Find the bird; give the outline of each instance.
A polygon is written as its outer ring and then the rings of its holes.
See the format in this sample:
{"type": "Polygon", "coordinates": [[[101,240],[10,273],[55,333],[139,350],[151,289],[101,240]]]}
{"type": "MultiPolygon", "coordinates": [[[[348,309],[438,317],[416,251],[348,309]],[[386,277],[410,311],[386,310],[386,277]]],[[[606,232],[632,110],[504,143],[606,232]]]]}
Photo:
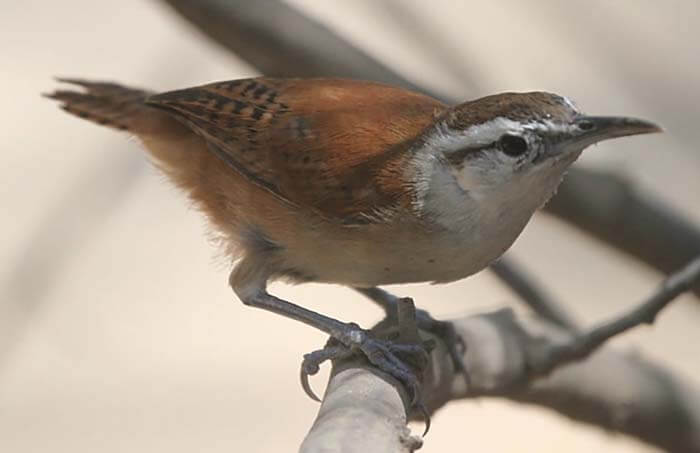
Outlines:
{"type": "Polygon", "coordinates": [[[548,92],[505,92],[449,105],[415,91],[368,81],[327,78],[283,78],[259,77],[217,82],[161,93],[108,82],[60,78],[77,89],[58,89],[46,96],[60,102],[64,110],[87,120],[136,135],[156,166],[195,203],[218,233],[233,264],[228,283],[243,304],[264,309],[307,324],[330,335],[336,344],[306,355],[302,365],[302,383],[309,394],[305,376],[316,372],[321,361],[349,351],[366,355],[370,362],[402,382],[417,400],[420,382],[412,368],[400,357],[408,347],[377,337],[354,323],[334,319],[268,293],[267,284],[272,281],[333,283],[353,288],[391,311],[399,298],[379,288],[384,285],[418,282],[446,283],[466,278],[486,268],[510,247],[536,211],[552,197],[567,171],[584,149],[603,140],[662,131],[657,124],[633,117],[585,115],[569,98],[548,92]]]}

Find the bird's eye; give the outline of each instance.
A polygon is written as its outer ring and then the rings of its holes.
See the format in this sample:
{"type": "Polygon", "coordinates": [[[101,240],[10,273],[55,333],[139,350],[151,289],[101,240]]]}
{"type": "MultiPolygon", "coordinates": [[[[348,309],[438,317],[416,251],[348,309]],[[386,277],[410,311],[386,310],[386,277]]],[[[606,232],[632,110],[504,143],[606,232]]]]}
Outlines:
{"type": "Polygon", "coordinates": [[[519,156],[523,154],[527,151],[528,147],[527,143],[525,139],[517,135],[505,134],[499,140],[499,148],[506,154],[510,156],[515,157],[519,156]]]}

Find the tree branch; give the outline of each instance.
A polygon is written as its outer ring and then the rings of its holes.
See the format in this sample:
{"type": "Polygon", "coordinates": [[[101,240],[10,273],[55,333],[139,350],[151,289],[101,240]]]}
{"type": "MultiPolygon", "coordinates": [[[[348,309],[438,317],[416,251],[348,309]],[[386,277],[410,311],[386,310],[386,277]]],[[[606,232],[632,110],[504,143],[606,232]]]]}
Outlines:
{"type": "Polygon", "coordinates": [[[253,2],[246,0],[163,0],[167,4],[211,39],[247,61],[264,75],[282,77],[340,77],[366,79],[403,86],[420,92],[421,88],[399,75],[386,66],[332,32],[328,27],[306,16],[284,2],[277,0],[260,0],[253,2]]]}
{"type": "MultiPolygon", "coordinates": [[[[592,355],[608,339],[642,323],[652,322],[657,313],[700,278],[700,257],[669,278],[656,292],[636,308],[609,322],[580,334],[575,334],[540,318],[518,318],[508,309],[455,320],[453,324],[468,346],[464,359],[470,372],[471,384],[468,389],[463,376],[456,374],[444,344],[439,341],[425,375],[423,392],[428,410],[433,412],[451,400],[483,396],[502,397],[515,401],[549,407],[573,419],[634,436],[649,443],[671,451],[700,452],[700,390],[666,373],[660,366],[632,355],[605,348],[592,355]]],[[[406,395],[401,385],[392,378],[373,369],[362,360],[356,357],[335,365],[319,414],[302,447],[302,452],[410,452],[419,446],[418,441],[406,433],[406,395]]]]}
{"type": "Polygon", "coordinates": [[[616,319],[601,325],[564,343],[552,345],[546,355],[546,359],[537,364],[542,373],[547,373],[551,370],[563,364],[579,360],[588,356],[609,339],[630,329],[644,323],[652,324],[657,314],[679,295],[689,289],[692,285],[700,280],[700,256],[688,264],[685,268],[669,277],[663,284],[658,291],[637,307],[616,319]]]}
{"type": "MultiPolygon", "coordinates": [[[[578,168],[568,174],[555,197],[545,206],[548,212],[596,238],[634,257],[667,275],[700,254],[700,230],[691,222],[676,212],[664,206],[648,194],[641,194],[630,181],[613,173],[578,168]]],[[[700,285],[695,285],[693,291],[695,295],[700,296],[700,285]]]]}
{"type": "MultiPolygon", "coordinates": [[[[352,445],[353,451],[364,452],[410,452],[422,446],[422,439],[412,435],[406,424],[407,395],[403,392],[403,386],[390,383],[391,377],[356,356],[355,357],[334,366],[333,376],[328,386],[316,421],[300,450],[304,452],[330,451],[332,447],[339,451],[347,451],[348,445],[352,445]]],[[[398,326],[392,326],[392,330],[398,328],[397,342],[415,344],[421,341],[416,321],[416,310],[411,298],[402,298],[397,301],[398,326]]],[[[430,422],[427,418],[425,432],[429,430],[430,422]]]]}
{"type": "Polygon", "coordinates": [[[303,453],[340,453],[365,452],[398,453],[411,452],[423,445],[421,438],[412,435],[406,424],[406,411],[399,384],[392,379],[363,362],[355,359],[335,366],[315,422],[299,450],[303,453]]]}

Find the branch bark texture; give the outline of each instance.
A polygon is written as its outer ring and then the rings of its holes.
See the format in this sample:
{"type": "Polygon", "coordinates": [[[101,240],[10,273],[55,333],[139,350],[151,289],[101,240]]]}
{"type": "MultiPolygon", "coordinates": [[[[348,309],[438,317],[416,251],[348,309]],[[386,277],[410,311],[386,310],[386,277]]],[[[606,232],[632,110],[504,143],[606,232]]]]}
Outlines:
{"type": "MultiPolygon", "coordinates": [[[[497,397],[550,408],[572,419],[629,435],[669,451],[700,452],[700,389],[672,375],[659,366],[636,355],[601,346],[608,339],[634,326],[653,321],[655,315],[692,284],[700,279],[700,257],[665,281],[656,292],[634,309],[583,333],[576,334],[541,318],[518,318],[508,309],[451,321],[468,346],[463,358],[470,373],[469,387],[461,374],[456,374],[444,344],[434,337],[439,346],[433,351],[429,368],[424,375],[424,394],[426,406],[431,413],[453,400],[486,396],[497,397]]],[[[420,446],[419,439],[407,433],[405,423],[408,411],[406,395],[400,384],[391,378],[375,371],[361,359],[354,358],[336,364],[318,416],[302,447],[302,452],[410,452],[420,446]],[[380,443],[368,440],[378,436],[389,436],[380,443]]]]}

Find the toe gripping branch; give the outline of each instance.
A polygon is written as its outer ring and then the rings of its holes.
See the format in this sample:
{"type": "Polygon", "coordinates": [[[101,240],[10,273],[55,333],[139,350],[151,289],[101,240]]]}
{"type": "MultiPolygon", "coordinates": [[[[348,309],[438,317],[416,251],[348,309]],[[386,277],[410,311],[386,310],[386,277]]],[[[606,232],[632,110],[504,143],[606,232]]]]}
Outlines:
{"type": "Polygon", "coordinates": [[[405,387],[410,403],[407,407],[417,409],[422,414],[426,426],[423,435],[427,434],[430,427],[430,417],[424,405],[421,390],[424,373],[429,363],[431,349],[436,345],[431,341],[423,341],[419,334],[415,308],[412,298],[401,298],[397,306],[397,315],[398,325],[389,330],[383,322],[371,331],[364,330],[355,324],[349,324],[348,329],[341,338],[331,337],[324,348],[304,355],[300,375],[301,385],[308,396],[316,401],[321,402],[311,388],[308,377],[317,373],[322,363],[329,360],[335,364],[352,357],[362,356],[373,366],[396,379],[405,387]]]}

